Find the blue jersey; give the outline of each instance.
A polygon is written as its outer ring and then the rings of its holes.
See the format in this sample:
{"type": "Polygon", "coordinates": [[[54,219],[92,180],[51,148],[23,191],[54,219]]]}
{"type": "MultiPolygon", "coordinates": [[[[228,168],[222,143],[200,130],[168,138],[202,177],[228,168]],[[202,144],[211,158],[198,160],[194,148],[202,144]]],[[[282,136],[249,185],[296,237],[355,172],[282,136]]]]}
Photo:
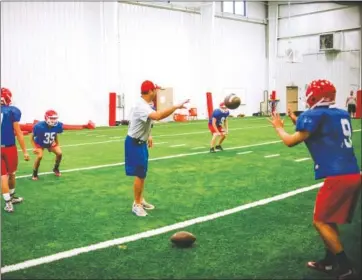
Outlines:
{"type": "Polygon", "coordinates": [[[217,126],[221,126],[225,119],[229,116],[230,112],[228,111],[225,112],[220,109],[215,109],[213,112],[212,116],[209,120],[209,124],[212,124],[212,119],[215,118],[216,120],[216,124],[217,126]]]}
{"type": "Polygon", "coordinates": [[[314,161],[315,178],[319,179],[331,176],[345,175],[349,174],[360,173],[359,168],[352,144],[352,128],[349,114],[344,110],[334,108],[321,107],[306,111],[299,116],[297,120],[296,127],[296,131],[308,131],[311,135],[305,142],[308,149],[314,161]]]}
{"type": "Polygon", "coordinates": [[[44,148],[48,148],[52,146],[52,145],[55,141],[57,134],[59,134],[63,132],[63,124],[59,121],[56,126],[49,126],[45,121],[41,121],[34,125],[33,130],[33,138],[35,143],[40,146],[44,148]]]}
{"type": "Polygon", "coordinates": [[[17,107],[13,106],[3,106],[2,104],[1,109],[1,145],[7,146],[11,146],[15,145],[15,136],[13,124],[20,121],[21,117],[21,112],[17,107]]]}

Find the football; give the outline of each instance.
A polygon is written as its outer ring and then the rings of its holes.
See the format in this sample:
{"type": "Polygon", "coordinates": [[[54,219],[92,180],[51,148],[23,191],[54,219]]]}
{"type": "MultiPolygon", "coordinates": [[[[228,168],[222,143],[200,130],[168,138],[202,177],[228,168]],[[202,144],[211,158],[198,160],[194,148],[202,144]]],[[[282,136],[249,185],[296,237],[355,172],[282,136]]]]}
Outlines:
{"type": "Polygon", "coordinates": [[[181,231],[172,235],[170,239],[173,244],[178,247],[183,248],[191,247],[194,243],[196,241],[196,237],[191,233],[185,231],[181,231]]]}
{"type": "Polygon", "coordinates": [[[224,103],[227,108],[232,109],[236,109],[240,106],[241,102],[240,98],[236,95],[232,93],[232,94],[227,95],[224,100],[224,103]]]}

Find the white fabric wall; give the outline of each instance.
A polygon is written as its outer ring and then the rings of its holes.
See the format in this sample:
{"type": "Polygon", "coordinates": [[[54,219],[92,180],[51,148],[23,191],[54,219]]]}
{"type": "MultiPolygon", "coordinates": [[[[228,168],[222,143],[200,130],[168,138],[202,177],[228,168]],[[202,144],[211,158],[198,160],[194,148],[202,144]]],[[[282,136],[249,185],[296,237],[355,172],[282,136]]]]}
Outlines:
{"type": "MultiPolygon", "coordinates": [[[[337,86],[337,106],[345,109],[345,100],[351,90],[356,90],[361,87],[360,75],[361,23],[359,7],[355,5],[343,5],[332,3],[320,3],[281,5],[270,3],[269,14],[270,21],[269,31],[278,37],[271,38],[269,50],[274,50],[269,61],[271,72],[270,77],[269,90],[276,89],[280,99],[280,111],[284,113],[286,109],[285,94],[287,85],[294,85],[299,87],[300,101],[304,100],[305,87],[311,80],[323,78],[331,80],[337,86]],[[337,53],[325,53],[319,51],[319,34],[337,32],[341,37],[341,51],[337,53]],[[286,63],[285,52],[288,47],[296,50],[300,55],[299,63],[286,63]]],[[[299,101],[299,110],[305,110],[305,103],[299,101]]]]}
{"type": "Polygon", "coordinates": [[[35,119],[42,119],[46,110],[51,109],[57,110],[63,122],[70,123],[86,123],[90,118],[97,123],[105,124],[104,116],[107,112],[107,94],[104,90],[104,85],[102,73],[102,22],[100,22],[100,4],[88,2],[63,2],[48,2],[44,3],[22,2],[6,2],[2,4],[1,15],[1,85],[10,88],[14,95],[14,101],[21,109],[23,113],[23,121],[31,122],[35,119]]]}
{"type": "Polygon", "coordinates": [[[139,87],[142,80],[147,78],[155,81],[163,86],[174,88],[175,102],[184,98],[191,98],[191,102],[198,107],[199,114],[204,118],[207,114],[205,93],[210,90],[213,94],[215,107],[224,98],[226,89],[240,89],[245,91],[245,105],[233,113],[243,112],[249,115],[259,110],[259,104],[262,100],[262,93],[265,88],[265,68],[266,64],[265,49],[265,26],[261,24],[256,24],[211,17],[211,7],[203,7],[201,15],[134,5],[119,4],[119,19],[120,77],[122,77],[122,92],[126,92],[127,103],[132,103],[139,94],[139,87]]]}
{"type": "Polygon", "coordinates": [[[151,79],[165,87],[174,87],[175,102],[188,97],[198,107],[201,118],[206,116],[206,91],[212,91],[215,97],[215,105],[223,98],[225,90],[231,88],[243,90],[246,95],[245,106],[240,108],[241,112],[248,114],[258,111],[263,91],[266,86],[265,25],[217,18],[212,17],[212,7],[203,7],[201,15],[142,6],[107,2],[100,3],[88,2],[79,3],[65,2],[4,2],[1,11],[1,85],[10,88],[14,95],[14,102],[23,111],[23,122],[31,122],[35,119],[42,119],[45,111],[51,109],[57,110],[62,121],[71,124],[82,124],[92,119],[97,125],[108,125],[108,93],[112,91],[126,94],[126,117],[131,104],[139,95],[141,81],[151,79]]]}
{"type": "Polygon", "coordinates": [[[221,102],[228,89],[234,89],[244,93],[242,103],[246,104],[239,107],[233,114],[238,113],[243,113],[250,116],[252,113],[259,112],[260,104],[263,100],[263,92],[266,88],[266,68],[267,60],[265,52],[265,31],[266,27],[263,25],[217,18],[215,24],[215,48],[213,57],[214,61],[214,87],[215,97],[221,102]]]}
{"type": "Polygon", "coordinates": [[[140,96],[140,86],[143,80],[148,79],[153,81],[164,87],[172,87],[174,91],[175,102],[185,98],[191,98],[193,103],[201,106],[203,99],[198,97],[202,95],[201,88],[199,49],[199,40],[198,40],[200,21],[200,15],[163,9],[157,9],[144,6],[123,4],[119,4],[118,10],[119,36],[119,67],[120,71],[119,75],[121,82],[121,91],[125,93],[126,97],[126,104],[129,104],[126,109],[127,114],[131,104],[140,96]]]}

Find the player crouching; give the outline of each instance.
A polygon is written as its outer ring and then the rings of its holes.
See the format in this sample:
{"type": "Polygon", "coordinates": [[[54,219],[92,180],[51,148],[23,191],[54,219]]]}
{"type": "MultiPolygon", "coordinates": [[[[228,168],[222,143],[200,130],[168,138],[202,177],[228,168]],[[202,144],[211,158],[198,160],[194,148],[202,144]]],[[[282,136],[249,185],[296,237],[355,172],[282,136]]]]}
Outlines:
{"type": "Polygon", "coordinates": [[[57,177],[62,176],[59,170],[59,166],[62,159],[62,152],[59,145],[58,134],[63,133],[63,124],[58,121],[58,116],[56,112],[52,110],[50,110],[45,113],[45,121],[38,122],[33,128],[33,134],[31,138],[31,142],[33,146],[33,152],[37,155],[36,159],[34,163],[32,180],[38,180],[38,171],[43,155],[43,151],[45,148],[56,155],[53,171],[57,177]]]}
{"type": "Polygon", "coordinates": [[[210,131],[213,134],[210,146],[210,153],[215,153],[217,149],[218,150],[222,151],[223,149],[221,145],[224,140],[225,140],[226,136],[228,133],[228,123],[227,119],[230,113],[229,111],[223,102],[219,104],[220,108],[214,110],[212,116],[209,120],[208,126],[210,131]],[[215,148],[216,140],[219,135],[220,139],[218,145],[217,144],[215,148]]]}

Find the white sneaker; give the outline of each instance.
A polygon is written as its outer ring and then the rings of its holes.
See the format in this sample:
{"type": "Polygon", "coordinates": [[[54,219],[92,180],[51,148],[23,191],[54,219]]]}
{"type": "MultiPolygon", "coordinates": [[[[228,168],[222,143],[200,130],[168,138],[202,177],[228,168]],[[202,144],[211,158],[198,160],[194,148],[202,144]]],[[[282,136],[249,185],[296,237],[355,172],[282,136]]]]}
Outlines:
{"type": "Polygon", "coordinates": [[[12,204],[17,204],[23,202],[24,199],[22,197],[18,197],[14,195],[12,197],[11,195],[11,200],[12,204]]]}
{"type": "Polygon", "coordinates": [[[9,213],[14,212],[14,210],[13,205],[11,201],[7,202],[6,203],[6,204],[4,208],[5,211],[9,213]]]}
{"type": "Polygon", "coordinates": [[[143,199],[141,205],[142,203],[143,208],[147,210],[150,210],[155,209],[155,206],[147,202],[143,199]]]}
{"type": "Polygon", "coordinates": [[[138,216],[147,216],[147,212],[146,212],[141,204],[133,204],[132,211],[134,213],[138,216]]]}

